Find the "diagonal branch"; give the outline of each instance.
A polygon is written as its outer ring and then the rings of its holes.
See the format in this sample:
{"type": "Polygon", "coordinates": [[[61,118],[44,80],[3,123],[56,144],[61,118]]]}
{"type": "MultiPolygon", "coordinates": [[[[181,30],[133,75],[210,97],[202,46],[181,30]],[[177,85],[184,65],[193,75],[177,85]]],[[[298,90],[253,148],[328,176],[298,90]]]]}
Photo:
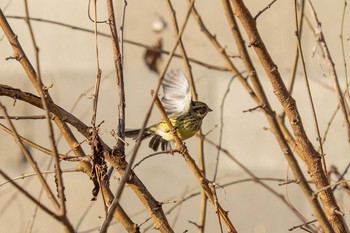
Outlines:
{"type": "Polygon", "coordinates": [[[183,143],[181,139],[177,136],[176,131],[172,125],[165,112],[164,108],[161,103],[157,95],[156,96],[153,91],[152,94],[155,98],[155,102],[162,116],[168,127],[170,132],[172,132],[174,140],[178,148],[181,152],[183,156],[189,167],[194,174],[205,193],[208,199],[215,208],[222,219],[225,223],[227,227],[229,232],[233,233],[237,232],[230,219],[228,216],[228,212],[224,210],[220,204],[216,202],[215,197],[210,187],[210,182],[205,178],[186,148],[183,143]]]}
{"type": "Polygon", "coordinates": [[[323,188],[329,185],[326,175],[323,171],[320,154],[315,149],[305,132],[301,118],[295,101],[289,93],[282,79],[277,67],[268,52],[260,36],[256,26],[256,23],[251,14],[245,5],[242,0],[231,0],[236,15],[239,19],[245,29],[250,41],[250,44],[255,51],[269,78],[275,94],[283,107],[284,108],[293,132],[297,146],[301,152],[301,156],[306,164],[309,173],[312,180],[315,184],[317,190],[323,190],[318,195],[323,205],[323,209],[332,227],[331,229],[326,225],[321,226],[327,231],[330,232],[334,231],[339,232],[346,232],[347,230],[343,217],[338,213],[339,209],[334,196],[330,188],[324,189],[323,188]]]}

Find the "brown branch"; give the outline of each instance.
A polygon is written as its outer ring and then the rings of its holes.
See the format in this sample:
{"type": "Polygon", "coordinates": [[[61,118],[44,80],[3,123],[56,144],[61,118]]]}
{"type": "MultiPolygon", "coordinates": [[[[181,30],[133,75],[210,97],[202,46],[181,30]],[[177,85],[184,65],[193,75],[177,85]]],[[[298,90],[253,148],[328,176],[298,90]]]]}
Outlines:
{"type": "MultiPolygon", "coordinates": [[[[80,145],[75,137],[72,133],[68,126],[56,117],[54,120],[57,126],[60,130],[68,143],[72,149],[73,152],[79,157],[86,157],[86,156],[80,145]]],[[[123,226],[128,232],[138,233],[139,229],[137,225],[133,222],[120,205],[118,205],[113,214],[113,215],[123,226]]],[[[101,191],[102,189],[101,195],[103,195],[106,200],[106,202],[108,205],[113,201],[114,197],[109,187],[105,182],[101,182],[101,191]]],[[[81,170],[85,173],[90,177],[91,177],[92,168],[90,163],[82,161],[80,161],[77,168],[81,170]]]]}
{"type": "Polygon", "coordinates": [[[172,132],[174,140],[178,149],[183,156],[189,167],[197,179],[200,185],[206,194],[209,200],[217,209],[218,213],[225,223],[229,232],[237,232],[230,219],[228,216],[228,212],[223,209],[219,203],[215,202],[215,198],[212,192],[210,187],[210,183],[203,175],[201,171],[198,167],[195,162],[190,155],[187,149],[181,140],[176,133],[176,131],[172,125],[165,112],[164,108],[161,103],[157,95],[154,92],[153,95],[155,98],[155,102],[162,116],[168,127],[170,132],[172,132]]]}
{"type": "MultiPolygon", "coordinates": [[[[295,48],[294,47],[295,53],[294,58],[291,67],[292,67],[291,70],[289,78],[288,88],[288,92],[292,95],[296,78],[297,71],[298,67],[299,59],[299,54],[298,43],[296,43],[295,48]]],[[[303,30],[304,20],[305,0],[301,0],[301,7],[299,16],[297,20],[298,20],[298,28],[299,30],[297,32],[300,38],[301,38],[303,30]]],[[[285,112],[283,108],[282,107],[282,113],[281,111],[280,116],[284,121],[285,117],[285,112]]]]}
{"type": "MultiPolygon", "coordinates": [[[[240,20],[245,29],[250,41],[250,44],[255,51],[269,78],[276,96],[285,110],[293,132],[295,137],[296,143],[300,150],[301,156],[304,160],[311,178],[315,184],[318,191],[329,185],[327,178],[322,169],[321,156],[315,149],[307,136],[302,123],[301,117],[298,111],[295,100],[290,95],[284,84],[277,67],[270,56],[258,32],[255,21],[249,12],[242,0],[232,0],[232,3],[235,13],[240,20]]],[[[324,230],[330,232],[334,231],[339,232],[346,232],[346,226],[343,218],[334,211],[339,209],[331,189],[326,189],[320,193],[319,197],[323,205],[323,209],[326,215],[328,220],[324,219],[321,215],[322,211],[315,212],[324,230]],[[331,227],[329,226],[328,221],[331,225],[331,227]]]]}
{"type": "Polygon", "coordinates": [[[302,48],[300,35],[297,33],[300,31],[298,23],[297,6],[297,0],[295,0],[294,4],[295,6],[295,22],[296,28],[295,35],[296,33],[297,44],[301,60],[301,62],[304,74],[305,82],[307,88],[310,104],[311,106],[313,119],[316,131],[318,144],[319,142],[320,155],[322,158],[322,164],[325,175],[327,172],[326,164],[324,156],[325,156],[323,148],[322,140],[321,136],[317,117],[313,99],[310,87],[308,75],[306,68],[306,66],[302,48]]]}
{"type": "MultiPolygon", "coordinates": [[[[320,219],[326,220],[326,218],[318,201],[318,200],[313,198],[313,193],[311,188],[308,184],[294,155],[290,147],[287,142],[285,137],[286,137],[281,128],[284,125],[280,125],[276,117],[275,113],[271,107],[263,88],[259,80],[259,78],[248,52],[244,41],[235,18],[230,4],[228,0],[222,0],[228,21],[230,24],[231,31],[236,42],[240,55],[243,59],[243,61],[259,101],[257,102],[263,111],[269,123],[271,130],[275,137],[286,159],[294,174],[295,179],[298,180],[299,185],[303,191],[313,209],[320,217],[320,219]]],[[[291,139],[290,145],[295,142],[291,139]]],[[[305,222],[304,218],[301,219],[305,222]]]]}
{"type": "MultiPolygon", "coordinates": [[[[17,120],[37,120],[46,119],[46,116],[44,115],[33,115],[31,116],[11,116],[7,117],[10,119],[17,120]]],[[[5,119],[5,117],[1,116],[0,115],[0,119],[5,119]]]]}
{"type": "MultiPolygon", "coordinates": [[[[122,56],[119,43],[114,12],[113,1],[111,0],[107,0],[108,21],[110,28],[112,43],[113,52],[116,77],[116,81],[118,90],[119,97],[118,110],[118,127],[117,132],[118,138],[115,150],[116,152],[114,156],[117,156],[123,158],[125,157],[125,146],[124,142],[125,138],[125,103],[124,80],[123,73],[122,56]]],[[[119,201],[126,183],[127,183],[131,169],[132,164],[136,156],[136,153],[130,160],[130,162],[121,180],[118,188],[116,192],[105,219],[101,227],[100,232],[103,233],[107,232],[108,227],[112,219],[113,214],[115,210],[119,204],[119,201]]]]}
{"type": "MultiPolygon", "coordinates": [[[[100,67],[99,60],[99,49],[98,44],[97,21],[97,4],[96,0],[94,2],[94,21],[93,19],[94,25],[94,34],[95,46],[97,73],[95,83],[95,88],[93,96],[93,114],[91,119],[91,123],[94,128],[96,126],[97,108],[98,106],[99,92],[101,80],[102,71],[100,67]]],[[[89,0],[89,4],[90,6],[90,2],[89,0]]]]}

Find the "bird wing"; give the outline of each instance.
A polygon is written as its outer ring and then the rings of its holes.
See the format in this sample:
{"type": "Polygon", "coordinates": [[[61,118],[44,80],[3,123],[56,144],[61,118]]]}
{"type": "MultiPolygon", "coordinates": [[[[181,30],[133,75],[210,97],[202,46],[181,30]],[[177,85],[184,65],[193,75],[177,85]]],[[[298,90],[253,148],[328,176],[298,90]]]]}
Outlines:
{"type": "Polygon", "coordinates": [[[182,71],[178,70],[171,70],[164,78],[162,84],[164,95],[161,100],[167,114],[188,112],[190,107],[191,99],[190,86],[188,81],[185,75],[182,71]]]}

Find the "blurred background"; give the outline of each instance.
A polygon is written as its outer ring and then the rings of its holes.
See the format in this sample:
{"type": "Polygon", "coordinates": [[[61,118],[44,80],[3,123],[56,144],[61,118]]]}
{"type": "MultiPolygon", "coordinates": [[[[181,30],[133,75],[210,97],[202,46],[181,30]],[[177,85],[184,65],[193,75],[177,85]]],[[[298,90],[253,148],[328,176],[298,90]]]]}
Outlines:
{"type": "MultiPolygon", "coordinates": [[[[297,184],[279,185],[286,179],[294,178],[261,110],[243,112],[257,106],[239,82],[232,77],[232,73],[211,69],[191,62],[199,101],[206,102],[213,111],[204,120],[202,128],[207,137],[216,143],[220,141],[220,128],[223,127],[221,145],[258,177],[271,179],[264,182],[283,196],[310,221],[314,219],[311,209],[297,184]]],[[[29,16],[38,20],[31,21],[40,52],[40,63],[43,81],[46,86],[52,86],[49,91],[55,103],[76,116],[86,124],[90,125],[92,114],[92,96],[97,72],[95,34],[43,21],[48,20],[90,30],[94,30],[94,24],[88,17],[88,1],[29,0],[29,16]]],[[[166,1],[153,0],[149,1],[127,1],[124,30],[124,70],[126,101],[126,128],[140,128],[152,100],[149,92],[157,86],[159,75],[148,68],[144,60],[146,49],[134,43],[152,46],[161,38],[164,51],[172,51],[176,38],[166,1]]],[[[287,232],[291,228],[301,223],[294,213],[279,199],[254,181],[234,162],[214,147],[206,143],[204,148],[207,179],[212,180],[219,157],[218,172],[215,182],[221,185],[237,182],[217,190],[219,200],[239,232],[270,233],[287,232]]],[[[148,159],[135,168],[135,172],[157,200],[169,203],[162,206],[166,212],[182,199],[201,191],[198,184],[181,155],[162,154],[148,159]]],[[[270,8],[258,17],[257,26],[266,46],[287,84],[296,50],[294,1],[276,1],[270,8]]],[[[307,3],[305,11],[310,24],[305,19],[301,42],[321,134],[323,136],[338,105],[328,70],[318,46],[313,32],[316,28],[307,3]]],[[[69,218],[78,232],[97,232],[104,215],[103,203],[99,195],[97,202],[91,202],[93,184],[84,173],[64,173],[69,218]]],[[[111,148],[115,143],[115,138],[109,132],[117,127],[117,111],[118,97],[114,71],[113,54],[110,38],[98,36],[99,59],[102,75],[97,118],[97,123],[104,121],[100,135],[111,148]]],[[[344,1],[317,0],[314,4],[343,89],[346,85],[344,61],[340,36],[344,1]]],[[[9,184],[2,184],[4,179],[0,178],[0,225],[3,232],[27,232],[29,224],[32,220],[35,206],[9,184]]],[[[235,65],[243,72],[244,68],[239,58],[234,58],[238,53],[225,16],[221,2],[197,1],[195,5],[205,24],[232,58],[235,65]]],[[[324,144],[327,166],[333,165],[342,173],[349,164],[349,145],[343,114],[339,110],[331,124],[324,144]]],[[[182,38],[189,57],[215,66],[224,67],[225,63],[191,16],[182,38]]],[[[5,60],[13,54],[12,49],[2,31],[0,31],[0,83],[37,94],[19,63],[14,60],[5,60]]],[[[25,160],[15,140],[5,132],[0,131],[0,165],[2,170],[12,177],[33,173],[32,169],[25,160]]],[[[1,0],[0,6],[30,60],[34,64],[35,55],[27,24],[16,16],[25,16],[24,1],[1,0]]],[[[169,222],[173,224],[175,232],[198,232],[194,223],[198,221],[200,210],[200,195],[195,195],[182,203],[168,215],[169,222]]],[[[299,64],[293,96],[296,100],[307,133],[314,146],[319,147],[303,72],[299,64]]],[[[45,147],[50,148],[46,125],[43,120],[19,120],[13,122],[21,135],[45,147]]],[[[149,216],[138,199],[130,189],[126,188],[120,203],[137,224],[144,222],[149,216]]],[[[1,96],[0,100],[6,107],[10,115],[35,115],[44,113],[24,103],[1,96]]],[[[31,232],[63,232],[60,224],[39,210],[31,232]]],[[[249,49],[260,78],[273,108],[277,114],[281,112],[281,107],[274,95],[270,84],[253,50],[249,49]]],[[[350,14],[346,11],[343,30],[345,58],[349,62],[350,32],[350,14]]],[[[220,232],[214,208],[209,203],[207,213],[206,232],[220,232]]],[[[17,182],[36,197],[40,192],[40,185],[36,177],[29,177],[17,182]]],[[[342,189],[334,193],[349,223],[349,197],[342,189]]],[[[30,148],[42,171],[54,170],[49,163],[50,157],[30,148]]],[[[173,1],[178,23],[182,25],[188,6],[187,1],[173,1]]],[[[272,1],[245,0],[249,9],[254,16],[272,1]]],[[[194,137],[185,141],[190,153],[197,161],[198,139],[194,137]]],[[[107,20],[106,2],[100,1],[97,8],[98,20],[107,20]]],[[[152,152],[145,140],[137,156],[136,163],[152,152]]],[[[123,1],[115,1],[115,11],[118,27],[122,20],[123,1]]],[[[174,57],[169,68],[185,70],[183,60],[174,57]]],[[[69,151],[69,147],[55,132],[61,154],[69,151]]],[[[162,118],[155,107],[151,115],[150,124],[156,123],[162,118]]],[[[151,220],[141,225],[141,231],[155,232],[151,220]]],[[[113,221],[109,232],[125,232],[122,226],[113,221]]],[[[114,173],[111,181],[112,191],[117,190],[119,174],[114,173]]],[[[99,23],[98,31],[109,34],[109,26],[105,23],[99,23]]],[[[127,159],[133,149],[134,141],[128,140],[127,159]]],[[[76,164],[69,162],[62,162],[63,169],[74,168],[76,164]]],[[[51,173],[48,178],[54,190],[54,178],[51,173]]],[[[74,131],[79,141],[85,140],[78,132],[74,131]]],[[[85,143],[82,147],[89,153],[89,146],[85,143]]],[[[49,204],[45,193],[42,201],[49,204]]],[[[162,65],[167,59],[167,55],[163,55],[162,65]]],[[[245,33],[242,28],[242,33],[248,43],[245,33]]],[[[297,228],[294,232],[305,232],[297,228]]]]}

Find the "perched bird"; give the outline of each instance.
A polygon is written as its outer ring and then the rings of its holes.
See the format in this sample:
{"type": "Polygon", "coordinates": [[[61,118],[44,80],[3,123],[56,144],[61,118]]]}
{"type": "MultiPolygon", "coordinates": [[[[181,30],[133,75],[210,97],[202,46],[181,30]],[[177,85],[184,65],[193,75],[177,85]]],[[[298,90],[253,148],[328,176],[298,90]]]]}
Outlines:
{"type": "MultiPolygon", "coordinates": [[[[193,101],[191,97],[190,86],[186,76],[179,69],[174,71],[170,71],[164,78],[162,85],[164,94],[161,100],[168,117],[175,129],[178,136],[181,140],[185,140],[195,135],[201,127],[202,121],[209,111],[213,111],[205,103],[198,101],[193,101]]],[[[156,151],[157,151],[160,145],[163,151],[170,147],[169,142],[174,141],[173,136],[164,120],[147,128],[146,128],[142,136],[138,137],[140,129],[134,130],[125,130],[125,136],[133,138],[137,140],[142,140],[149,137],[152,137],[149,143],[149,147],[156,151]]]]}

